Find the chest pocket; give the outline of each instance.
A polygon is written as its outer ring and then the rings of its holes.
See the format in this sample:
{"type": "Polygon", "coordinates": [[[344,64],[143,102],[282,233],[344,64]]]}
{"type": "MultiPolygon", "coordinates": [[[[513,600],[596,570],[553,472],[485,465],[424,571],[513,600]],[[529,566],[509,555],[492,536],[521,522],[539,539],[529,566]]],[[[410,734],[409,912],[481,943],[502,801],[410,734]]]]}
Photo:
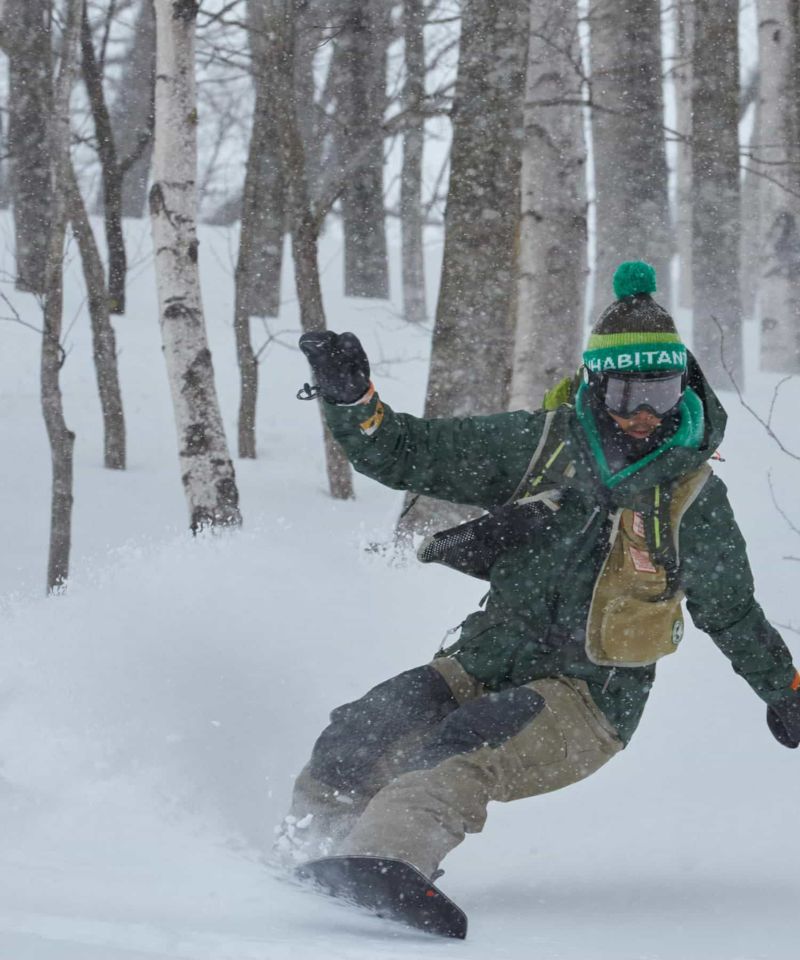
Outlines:
{"type": "MultiPolygon", "coordinates": [[[[653,663],[662,657],[675,652],[683,636],[684,629],[681,605],[684,595],[683,590],[669,590],[666,570],[652,560],[642,516],[629,509],[621,509],[614,515],[610,549],[595,585],[587,624],[586,651],[590,660],[598,665],[635,667],[653,663]]],[[[704,467],[680,481],[673,492],[670,508],[670,523],[676,555],[679,554],[679,531],[681,519],[711,474],[710,468],[704,467]]]]}

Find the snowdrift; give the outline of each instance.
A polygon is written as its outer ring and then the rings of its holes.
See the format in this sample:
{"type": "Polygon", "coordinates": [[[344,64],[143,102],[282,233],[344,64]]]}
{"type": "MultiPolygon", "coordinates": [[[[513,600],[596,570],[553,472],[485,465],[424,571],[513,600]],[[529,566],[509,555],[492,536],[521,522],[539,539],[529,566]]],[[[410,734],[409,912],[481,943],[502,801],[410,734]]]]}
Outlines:
{"type": "MultiPolygon", "coordinates": [[[[43,599],[49,488],[48,452],[38,406],[38,339],[17,324],[4,324],[0,368],[0,443],[6,452],[0,485],[0,813],[0,960],[107,960],[445,956],[516,958],[719,960],[794,956],[800,897],[800,841],[797,828],[800,756],[777,746],[765,728],[764,709],[707,638],[690,628],[679,655],[664,663],[642,725],[628,750],[591,779],[558,794],[493,808],[487,829],[448,857],[441,885],[471,916],[470,938],[465,944],[439,943],[320,900],[278,878],[263,861],[292,783],[330,709],[393,673],[429,659],[445,632],[478,604],[483,584],[371,546],[388,542],[401,497],[357,477],[357,501],[335,504],[325,493],[319,422],[314,405],[297,403],[293,393],[308,375],[301,356],[274,345],[263,364],[258,461],[237,464],[246,528],[237,534],[189,539],[185,522],[150,267],[144,262],[133,272],[130,315],[116,321],[130,441],[130,470],[117,476],[101,469],[99,422],[78,264],[68,272],[69,358],[63,374],[68,423],[77,433],[73,578],[65,597],[43,599]]],[[[798,541],[770,500],[768,469],[778,501],[795,518],[798,471],[731,393],[724,395],[732,419],[720,472],[750,546],[761,602],[774,621],[800,627],[797,597],[798,541]]],[[[336,237],[324,251],[331,327],[355,330],[365,340],[383,396],[396,407],[419,413],[426,378],[427,331],[406,328],[386,305],[345,301],[339,290],[336,237]]],[[[201,245],[206,308],[224,416],[232,437],[237,393],[231,314],[233,236],[209,229],[201,245]]],[[[792,380],[777,399],[774,427],[792,448],[800,448],[796,419],[800,384],[792,380]]],[[[777,378],[751,373],[748,400],[766,414],[777,378]]],[[[37,321],[35,301],[8,291],[25,320],[37,321]]],[[[146,224],[128,226],[131,249],[146,252],[146,224]]],[[[289,303],[275,331],[296,328],[295,305],[289,303]]],[[[800,657],[800,637],[787,631],[784,636],[800,657]]]]}

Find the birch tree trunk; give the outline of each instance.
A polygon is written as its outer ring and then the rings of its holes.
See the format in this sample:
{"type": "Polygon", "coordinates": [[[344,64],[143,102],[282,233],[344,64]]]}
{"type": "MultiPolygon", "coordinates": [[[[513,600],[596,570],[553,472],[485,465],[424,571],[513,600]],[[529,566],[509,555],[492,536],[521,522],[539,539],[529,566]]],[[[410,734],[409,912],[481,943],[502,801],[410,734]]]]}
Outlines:
{"type": "MultiPolygon", "coordinates": [[[[275,76],[279,84],[275,91],[282,167],[288,187],[289,217],[296,288],[301,317],[301,326],[304,332],[324,331],[326,323],[318,265],[318,236],[321,218],[315,215],[310,202],[303,143],[298,118],[299,110],[308,105],[297,103],[297,88],[294,84],[296,43],[295,29],[301,0],[266,0],[265,7],[268,11],[268,34],[272,38],[271,55],[275,57],[275,76]]],[[[354,496],[351,467],[345,455],[327,427],[320,407],[324,439],[326,469],[331,496],[335,499],[350,499],[354,496]]]]}
{"type": "Polygon", "coordinates": [[[759,0],[759,57],[761,65],[761,143],[756,145],[754,151],[758,159],[752,166],[761,174],[761,231],[759,257],[759,300],[761,323],[761,368],[773,372],[800,373],[800,139],[800,125],[798,121],[798,41],[797,3],[793,0],[759,0]]]}
{"type": "Polygon", "coordinates": [[[425,118],[422,110],[425,94],[425,50],[424,41],[425,9],[423,0],[403,0],[403,22],[406,77],[403,96],[403,109],[405,113],[403,132],[403,156],[401,176],[400,211],[402,242],[402,272],[403,306],[406,321],[417,324],[425,323],[426,318],[424,252],[423,238],[424,222],[422,206],[422,171],[425,118]]]}
{"type": "Polygon", "coordinates": [[[115,333],[110,319],[109,298],[103,263],[71,162],[65,182],[68,214],[80,253],[87,293],[92,333],[94,363],[102,414],[104,435],[104,466],[109,469],[126,469],[126,432],[118,372],[115,333]]]}
{"type": "Polygon", "coordinates": [[[660,0],[628,0],[624,2],[594,2],[590,14],[592,97],[592,127],[597,219],[597,251],[594,290],[594,312],[602,310],[613,297],[611,284],[614,270],[622,260],[644,259],[656,266],[659,288],[658,299],[669,304],[671,243],[663,104],[660,11],[660,0]]]}
{"type": "MultiPolygon", "coordinates": [[[[75,435],[67,426],[64,416],[60,380],[60,370],[64,357],[61,341],[63,306],[63,253],[67,219],[67,188],[70,165],[70,101],[76,70],[82,0],[68,0],[64,14],[61,63],[52,101],[52,112],[48,114],[50,173],[48,196],[52,198],[47,249],[41,366],[41,404],[50,446],[52,465],[51,517],[47,581],[48,594],[65,588],[68,579],[71,542],[71,517],[73,498],[73,451],[75,435]]],[[[52,57],[48,48],[48,60],[52,57]]]]}
{"type": "Polygon", "coordinates": [[[155,0],[157,31],[157,73],[153,185],[149,198],[163,344],[175,415],[182,479],[188,502],[192,531],[241,524],[234,467],[229,454],[217,399],[211,355],[207,341],[200,294],[196,224],[196,111],[194,35],[198,4],[195,0],[155,0]]]}
{"type": "Polygon", "coordinates": [[[739,99],[738,0],[695,0],[693,76],[693,125],[692,178],[694,198],[693,220],[692,275],[694,307],[694,350],[705,373],[713,386],[731,389],[731,375],[740,387],[744,387],[739,262],[740,224],[740,167],[738,133],[739,99]]]}
{"type": "Polygon", "coordinates": [[[584,293],[587,270],[587,247],[585,170],[586,152],[583,133],[581,78],[574,65],[581,61],[577,24],[577,4],[572,0],[530,0],[530,35],[524,121],[525,136],[522,154],[521,189],[522,218],[520,232],[516,330],[510,408],[537,409],[546,390],[563,377],[574,373],[579,362],[582,340],[584,293]]]}
{"type": "Polygon", "coordinates": [[[383,194],[384,137],[382,124],[385,107],[386,55],[389,30],[389,7],[385,0],[340,0],[335,12],[339,20],[333,68],[336,76],[336,155],[344,183],[341,199],[344,234],[344,283],[346,296],[388,298],[388,266],[385,231],[385,214],[383,194]]]}
{"type": "Polygon", "coordinates": [[[678,135],[676,166],[676,205],[675,228],[678,256],[678,286],[674,299],[678,306],[688,308],[692,306],[692,288],[691,284],[692,216],[693,197],[691,179],[692,92],[693,20],[693,0],[677,0],[675,9],[676,37],[676,64],[673,72],[677,107],[676,128],[678,135]]]}
{"type": "MultiPolygon", "coordinates": [[[[516,240],[520,217],[520,177],[524,88],[528,34],[528,0],[465,0],[462,9],[461,45],[453,111],[453,132],[450,180],[446,212],[443,266],[435,323],[425,409],[425,417],[457,416],[492,413],[507,409],[513,348],[512,308],[514,299],[516,240]]],[[[399,521],[397,535],[402,541],[436,523],[463,518],[464,512],[423,496],[399,521]]]]}
{"type": "Polygon", "coordinates": [[[9,58],[9,120],[8,143],[11,160],[10,186],[13,200],[16,258],[16,285],[18,289],[47,295],[46,277],[52,208],[50,140],[49,125],[53,110],[53,75],[50,26],[51,0],[6,0],[2,45],[9,58]]]}

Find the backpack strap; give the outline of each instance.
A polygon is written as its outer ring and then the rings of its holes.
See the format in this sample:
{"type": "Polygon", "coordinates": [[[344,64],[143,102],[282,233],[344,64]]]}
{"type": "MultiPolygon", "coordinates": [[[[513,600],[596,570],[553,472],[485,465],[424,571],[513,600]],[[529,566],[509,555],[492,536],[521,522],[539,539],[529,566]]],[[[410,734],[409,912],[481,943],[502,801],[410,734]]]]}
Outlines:
{"type": "Polygon", "coordinates": [[[506,504],[521,502],[539,494],[546,489],[558,489],[563,483],[564,478],[569,476],[570,464],[561,471],[559,461],[566,447],[564,432],[565,420],[562,409],[550,410],[546,413],[542,433],[526,470],[516,489],[506,504]],[[559,470],[555,469],[558,463],[559,470]]]}
{"type": "Polygon", "coordinates": [[[670,490],[658,484],[650,492],[652,501],[645,515],[645,536],[652,561],[665,570],[667,581],[666,590],[655,599],[659,601],[668,599],[675,595],[680,587],[680,567],[674,540],[670,513],[671,505],[670,490]]]}
{"type": "Polygon", "coordinates": [[[688,495],[684,493],[677,513],[672,510],[673,494],[680,482],[674,482],[666,486],[656,485],[649,494],[652,498],[650,507],[645,513],[645,533],[649,552],[653,561],[664,568],[667,576],[667,589],[656,600],[672,598],[681,587],[681,568],[678,543],[678,532],[683,515],[699,495],[712,473],[711,468],[706,463],[682,483],[689,483],[688,495]]]}

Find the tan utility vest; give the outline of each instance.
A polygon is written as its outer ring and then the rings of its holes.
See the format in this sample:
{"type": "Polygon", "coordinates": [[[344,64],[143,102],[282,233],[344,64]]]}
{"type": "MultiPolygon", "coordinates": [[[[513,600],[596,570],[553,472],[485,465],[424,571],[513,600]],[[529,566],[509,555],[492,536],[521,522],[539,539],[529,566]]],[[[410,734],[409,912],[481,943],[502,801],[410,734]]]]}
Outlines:
{"type": "MultiPolygon", "coordinates": [[[[668,592],[667,571],[651,559],[645,529],[645,517],[631,509],[621,508],[613,514],[609,551],[595,583],[586,629],[586,654],[593,663],[604,666],[636,667],[651,664],[676,650],[683,636],[682,591],[668,592]]],[[[559,482],[574,475],[575,464],[559,462],[565,444],[551,435],[550,430],[555,415],[555,410],[547,416],[542,437],[524,477],[511,500],[517,503],[532,499],[543,499],[557,512],[559,482]]],[[[669,525],[676,557],[680,559],[679,540],[680,524],[685,513],[700,493],[713,471],[707,463],[670,486],[669,525]]]]}

